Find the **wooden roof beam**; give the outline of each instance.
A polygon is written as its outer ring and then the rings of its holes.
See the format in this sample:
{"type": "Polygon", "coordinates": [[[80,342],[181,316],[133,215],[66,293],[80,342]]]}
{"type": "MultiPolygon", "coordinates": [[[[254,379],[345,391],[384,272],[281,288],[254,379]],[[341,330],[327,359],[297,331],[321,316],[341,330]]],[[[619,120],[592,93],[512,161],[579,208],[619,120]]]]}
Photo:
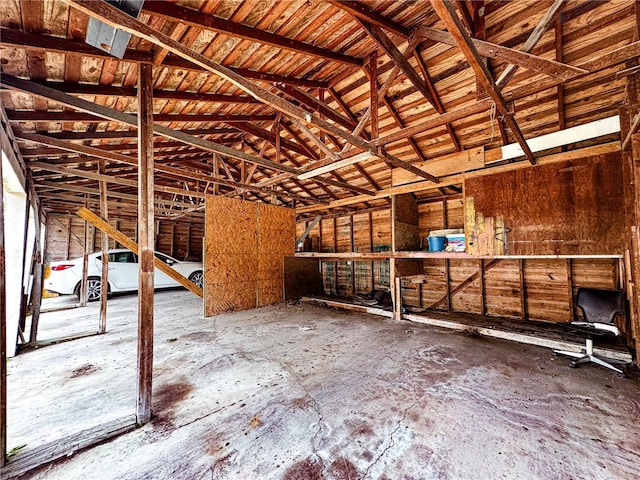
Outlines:
{"type": "MultiPolygon", "coordinates": [[[[53,190],[70,191],[92,195],[100,195],[100,190],[97,188],[84,187],[67,182],[39,181],[37,185],[39,191],[49,191],[53,190]]],[[[172,199],[154,196],[154,203],[160,205],[170,203],[179,207],[192,207],[193,204],[172,199]]],[[[137,201],[137,195],[133,194],[127,194],[118,192],[108,189],[107,194],[108,197],[125,200],[137,201]]],[[[193,196],[193,192],[191,191],[184,190],[184,196],[193,196]]],[[[205,198],[202,194],[200,198],[205,198]]]]}
{"type": "MultiPolygon", "coordinates": [[[[238,122],[231,124],[229,126],[243,132],[254,136],[264,140],[275,146],[276,142],[276,137],[274,133],[268,130],[258,127],[253,124],[246,122],[238,122]]],[[[280,143],[281,147],[292,151],[304,156],[310,156],[306,148],[290,140],[281,138],[280,143]]]]}
{"type": "Polygon", "coordinates": [[[409,80],[431,105],[435,108],[436,102],[432,95],[432,93],[423,79],[418,74],[408,61],[398,49],[387,35],[383,32],[381,28],[356,17],[356,19],[369,35],[387,54],[400,68],[405,75],[409,80]]]}
{"type": "MultiPolygon", "coordinates": [[[[469,37],[469,42],[478,53],[482,56],[500,60],[541,73],[545,74],[563,81],[567,81],[587,73],[584,69],[534,55],[525,52],[469,37]]],[[[418,37],[428,39],[453,46],[458,46],[457,41],[452,30],[447,26],[448,32],[429,27],[419,27],[414,30],[414,34],[418,37]]],[[[442,8],[450,3],[437,2],[442,8]]],[[[456,13],[454,18],[459,18],[456,13]]],[[[463,25],[462,29],[466,32],[463,25]]]]}
{"type": "MultiPolygon", "coordinates": [[[[410,126],[372,141],[371,145],[387,145],[405,139],[409,136],[421,133],[460,119],[486,111],[491,107],[491,99],[485,99],[471,105],[454,110],[424,121],[418,125],[410,126]]],[[[588,73],[592,73],[606,69],[640,56],[640,40],[618,48],[610,52],[583,62],[579,66],[588,73]]],[[[547,80],[529,84],[505,93],[504,98],[508,101],[518,100],[556,86],[562,82],[558,79],[548,78],[547,80]]]]}
{"type": "MultiPolygon", "coordinates": [[[[120,139],[127,138],[136,139],[130,145],[137,145],[137,130],[121,130],[97,132],[87,132],[65,131],[60,132],[47,132],[48,136],[62,140],[82,141],[89,140],[97,140],[120,139]]],[[[217,128],[213,129],[203,129],[179,130],[185,133],[196,136],[200,135],[204,136],[215,135],[229,135],[238,134],[238,130],[231,128],[217,128]]]]}
{"type": "Polygon", "coordinates": [[[494,81],[487,67],[483,62],[469,35],[457,14],[450,0],[431,0],[432,6],[456,42],[474,71],[479,81],[489,94],[498,109],[503,116],[505,120],[530,163],[535,165],[535,158],[525,138],[516,122],[514,117],[507,107],[506,103],[494,81]]]}
{"type": "MultiPolygon", "coordinates": [[[[23,111],[9,110],[7,113],[10,121],[15,122],[67,122],[94,123],[102,121],[97,119],[95,114],[70,111],[61,111],[53,112],[40,110],[32,111],[23,111]]],[[[274,121],[275,115],[242,115],[220,114],[205,115],[193,114],[156,114],[154,117],[154,123],[167,123],[184,122],[207,123],[224,123],[274,121]]],[[[107,119],[107,121],[119,121],[117,120],[107,119]]],[[[183,132],[188,132],[188,130],[183,130],[183,132]]]]}
{"type": "Polygon", "coordinates": [[[349,129],[353,129],[357,122],[353,122],[352,119],[343,116],[334,110],[325,103],[296,87],[280,83],[274,86],[292,98],[309,107],[315,110],[322,115],[342,126],[349,129]]]}
{"type": "Polygon", "coordinates": [[[411,31],[400,24],[389,19],[380,14],[359,1],[332,0],[328,0],[328,2],[342,10],[347,12],[357,19],[362,20],[372,25],[386,29],[388,31],[407,38],[411,35],[411,31]]]}
{"type": "Polygon", "coordinates": [[[143,12],[158,16],[173,22],[177,22],[198,28],[225,34],[230,36],[273,46],[287,50],[341,63],[359,66],[363,63],[362,59],[357,58],[322,48],[293,39],[266,31],[251,27],[196,10],[182,7],[170,2],[155,1],[144,3],[142,8],[143,12]]]}
{"type": "MultiPolygon", "coordinates": [[[[0,28],[0,46],[22,48],[31,51],[37,51],[59,53],[71,55],[85,56],[107,60],[114,60],[113,56],[87,44],[83,41],[71,40],[59,37],[22,32],[14,29],[0,28]]],[[[314,88],[328,88],[328,82],[318,81],[250,70],[245,68],[226,67],[238,74],[251,79],[272,83],[278,82],[314,88]]],[[[209,71],[185,59],[175,56],[167,56],[159,66],[163,67],[201,72],[209,71]]],[[[154,63],[153,55],[148,52],[127,49],[122,61],[134,63],[154,63]]]]}
{"type": "Polygon", "coordinates": [[[294,105],[275,94],[256,85],[234,71],[196,52],[166,35],[131,17],[105,2],[94,2],[87,0],[61,0],[74,8],[113,27],[123,30],[183,57],[217,75],[273,108],[291,117],[299,119],[314,125],[329,134],[333,134],[362,149],[398,167],[406,169],[422,176],[430,181],[437,182],[436,178],[400,159],[388,154],[382,149],[372,149],[368,142],[348,132],[300,107],[294,105]]]}
{"type": "MultiPolygon", "coordinates": [[[[565,2],[565,0],[555,0],[554,2],[544,16],[536,26],[529,37],[520,49],[523,52],[530,52],[533,47],[537,44],[549,27],[554,21],[562,6],[565,2]]],[[[515,64],[509,64],[496,80],[496,85],[502,89],[515,74],[519,66],[515,64]]]]}
{"type": "MultiPolygon", "coordinates": [[[[107,97],[137,97],[137,88],[131,87],[116,86],[70,82],[50,82],[32,79],[33,82],[56,89],[60,90],[72,95],[94,96],[107,97]]],[[[153,98],[155,99],[197,102],[229,103],[233,104],[256,103],[260,103],[255,99],[247,95],[237,95],[221,94],[158,89],[153,91],[153,98]]]]}

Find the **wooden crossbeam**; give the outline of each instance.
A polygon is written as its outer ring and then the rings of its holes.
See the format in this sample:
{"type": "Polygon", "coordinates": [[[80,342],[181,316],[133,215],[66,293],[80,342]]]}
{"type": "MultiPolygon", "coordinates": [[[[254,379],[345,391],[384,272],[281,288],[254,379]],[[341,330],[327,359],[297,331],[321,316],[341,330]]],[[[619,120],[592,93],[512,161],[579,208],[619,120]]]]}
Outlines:
{"type": "Polygon", "coordinates": [[[535,165],[535,158],[531,150],[527,144],[525,137],[517,124],[513,115],[509,110],[506,103],[494,81],[487,67],[483,62],[471,38],[465,29],[450,0],[431,0],[431,4],[463,53],[476,75],[479,81],[487,91],[505,120],[530,163],[535,165]]]}
{"type": "MultiPolygon", "coordinates": [[[[106,233],[117,242],[137,254],[139,251],[138,244],[134,241],[86,208],[82,207],[75,213],[79,216],[93,225],[100,230],[106,233]]],[[[189,290],[202,298],[203,294],[202,289],[198,287],[192,282],[175,270],[157,258],[154,258],[154,266],[174,280],[182,285],[189,290]]]]}
{"type": "MultiPolygon", "coordinates": [[[[548,75],[563,81],[567,81],[584,74],[588,73],[585,69],[550,60],[521,51],[496,44],[477,39],[470,39],[469,42],[477,51],[482,56],[501,60],[541,73],[548,75]]],[[[413,32],[416,36],[447,44],[453,46],[458,46],[456,31],[451,29],[443,20],[448,31],[447,32],[430,27],[419,27],[413,32]]],[[[445,5],[450,5],[450,2],[437,2],[441,8],[446,8],[445,5]]],[[[468,36],[464,27],[460,22],[460,26],[468,36]]],[[[453,15],[460,20],[454,10],[453,15]]]]}
{"type": "MultiPolygon", "coordinates": [[[[116,97],[136,97],[137,93],[137,89],[133,87],[88,84],[73,82],[52,82],[32,79],[33,82],[37,83],[57,89],[73,95],[116,97]]],[[[214,93],[156,89],[153,93],[153,99],[195,102],[207,102],[231,104],[259,103],[256,99],[247,95],[240,95],[222,94],[214,93]]]]}
{"type": "MultiPolygon", "coordinates": [[[[538,42],[553,22],[566,0],[555,0],[554,2],[544,16],[536,26],[524,44],[519,50],[523,52],[529,52],[538,42]]],[[[509,64],[501,74],[496,81],[496,85],[501,88],[504,87],[513,76],[519,67],[517,64],[509,64]]]]}
{"type": "Polygon", "coordinates": [[[418,74],[405,58],[388,36],[384,33],[380,27],[371,24],[357,17],[356,18],[362,27],[399,67],[408,79],[435,109],[436,102],[432,95],[432,93],[423,79],[418,74]]]}
{"type": "MultiPolygon", "coordinates": [[[[40,35],[7,28],[0,28],[0,46],[7,46],[21,48],[31,51],[51,52],[64,54],[90,57],[111,60],[112,56],[82,41],[73,40],[49,35],[40,35]]],[[[314,88],[328,88],[328,82],[318,81],[267,73],[241,68],[228,67],[243,77],[271,83],[278,82],[314,88]]],[[[183,58],[175,57],[166,57],[159,66],[175,69],[203,72],[207,70],[183,58]]],[[[154,63],[153,55],[148,52],[127,49],[123,61],[131,63],[154,63]]]]}
{"type": "Polygon", "coordinates": [[[323,48],[266,31],[251,27],[199,11],[179,6],[171,2],[145,2],[142,8],[143,12],[149,13],[155,16],[159,16],[173,22],[178,21],[183,24],[207,30],[223,33],[232,37],[240,38],[320,58],[350,65],[363,65],[361,59],[323,48]]]}
{"type": "MultiPolygon", "coordinates": [[[[137,160],[132,157],[94,147],[82,145],[66,141],[54,139],[42,134],[21,133],[18,138],[59,148],[64,150],[122,163],[133,166],[137,166],[137,160]]],[[[227,180],[220,178],[215,178],[209,175],[202,174],[189,170],[185,170],[178,168],[165,165],[155,165],[155,171],[180,176],[186,178],[216,183],[234,188],[243,188],[250,191],[256,191],[264,193],[272,193],[268,188],[253,186],[231,180],[227,180]]],[[[309,198],[286,193],[286,195],[301,201],[308,202],[309,198]]]]}
{"type": "MultiPolygon", "coordinates": [[[[275,115],[254,114],[250,115],[236,115],[216,114],[210,115],[206,114],[202,115],[196,114],[158,114],[154,116],[154,123],[193,122],[202,123],[221,123],[234,124],[240,122],[244,122],[253,121],[257,122],[264,121],[274,121],[275,115]]],[[[96,114],[77,112],[50,112],[45,110],[25,111],[18,111],[14,110],[8,112],[10,121],[31,122],[65,122],[94,123],[101,120],[96,119],[96,114]]],[[[56,86],[55,82],[51,82],[50,85],[56,86]]],[[[122,121],[114,119],[108,121],[122,121]]]]}
{"type": "Polygon", "coordinates": [[[356,18],[385,29],[391,32],[404,37],[409,37],[411,33],[409,30],[400,24],[389,19],[383,16],[363,3],[358,1],[327,0],[329,3],[349,13],[356,18]]]}
{"type": "MultiPolygon", "coordinates": [[[[250,95],[277,110],[289,116],[314,125],[328,134],[337,136],[364,150],[369,151],[370,147],[366,141],[342,129],[330,122],[312,114],[308,111],[291,103],[275,94],[251,82],[245,77],[174,40],[170,37],[131,17],[125,13],[105,2],[94,2],[87,0],[61,0],[74,8],[115,28],[120,29],[154,44],[188,60],[217,75],[226,80],[250,95]]],[[[397,167],[404,168],[419,174],[420,170],[414,168],[411,164],[389,154],[382,150],[375,150],[375,155],[397,167]]],[[[431,181],[437,182],[436,178],[430,178],[431,181]]]]}

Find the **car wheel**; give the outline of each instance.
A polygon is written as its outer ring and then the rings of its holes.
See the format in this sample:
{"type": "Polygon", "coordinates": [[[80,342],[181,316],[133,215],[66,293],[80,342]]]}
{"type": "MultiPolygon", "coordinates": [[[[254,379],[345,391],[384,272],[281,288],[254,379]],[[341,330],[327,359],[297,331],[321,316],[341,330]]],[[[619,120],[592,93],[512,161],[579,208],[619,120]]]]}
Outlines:
{"type": "Polygon", "coordinates": [[[101,279],[96,277],[91,277],[87,279],[87,301],[91,302],[100,300],[102,291],[102,286],[101,279]]]}
{"type": "Polygon", "coordinates": [[[188,278],[193,283],[200,288],[203,288],[203,272],[201,271],[196,271],[191,274],[188,278]]]}

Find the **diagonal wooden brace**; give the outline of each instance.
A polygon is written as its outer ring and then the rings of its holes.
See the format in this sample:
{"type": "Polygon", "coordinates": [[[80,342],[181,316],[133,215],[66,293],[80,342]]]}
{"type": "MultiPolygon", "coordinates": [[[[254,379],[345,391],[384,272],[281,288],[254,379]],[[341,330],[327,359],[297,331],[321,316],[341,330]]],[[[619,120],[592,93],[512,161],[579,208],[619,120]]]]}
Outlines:
{"type": "MultiPolygon", "coordinates": [[[[100,230],[106,233],[112,238],[132,251],[137,255],[138,253],[138,244],[134,241],[86,208],[82,207],[77,211],[77,215],[93,225],[100,230]]],[[[192,292],[202,298],[204,292],[192,282],[182,275],[157,258],[154,258],[154,266],[192,292]]]]}

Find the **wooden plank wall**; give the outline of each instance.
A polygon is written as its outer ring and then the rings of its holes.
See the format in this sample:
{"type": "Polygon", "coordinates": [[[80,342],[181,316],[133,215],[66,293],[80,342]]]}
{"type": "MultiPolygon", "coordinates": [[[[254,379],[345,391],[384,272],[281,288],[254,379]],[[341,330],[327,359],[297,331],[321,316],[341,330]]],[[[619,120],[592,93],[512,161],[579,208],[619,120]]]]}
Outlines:
{"type": "Polygon", "coordinates": [[[205,287],[204,291],[205,307],[205,315],[210,316],[229,311],[248,309],[283,301],[283,257],[294,254],[295,230],[295,211],[291,209],[216,196],[207,196],[206,203],[205,258],[205,287]]]}
{"type": "MultiPolygon", "coordinates": [[[[478,232],[487,220],[502,218],[507,231],[506,253],[513,255],[570,255],[623,254],[624,208],[624,198],[621,186],[622,171],[621,156],[617,153],[591,158],[558,163],[472,179],[465,182],[465,198],[468,203],[472,199],[475,215],[471,215],[466,229],[468,237],[474,229],[478,232]]],[[[492,228],[487,228],[485,235],[494,236],[492,228]]],[[[477,252],[491,255],[498,252],[477,252]]]]}
{"type": "MultiPolygon", "coordinates": [[[[156,224],[156,250],[169,255],[179,260],[202,261],[202,245],[204,233],[204,224],[180,222],[172,222],[165,220],[158,220],[156,224]]],[[[82,256],[84,252],[83,242],[84,234],[84,220],[75,215],[60,215],[50,214],[47,216],[45,253],[47,262],[72,259],[82,256]]],[[[136,222],[132,219],[110,219],[109,223],[132,239],[137,239],[136,222]]],[[[89,243],[93,248],[93,252],[101,250],[101,235],[95,235],[94,228],[90,225],[89,232],[89,243]]],[[[119,248],[122,247],[110,238],[109,248],[119,248]]]]}
{"type": "Polygon", "coordinates": [[[581,313],[577,310],[571,311],[572,300],[580,287],[589,287],[611,289],[619,288],[618,259],[551,259],[501,260],[458,292],[452,295],[450,307],[446,300],[433,308],[435,303],[443,298],[458,285],[480,271],[480,261],[486,267],[490,260],[450,260],[448,270],[443,259],[426,259],[424,263],[424,279],[420,282],[403,281],[402,292],[403,306],[425,309],[460,312],[553,322],[567,322],[581,313]]]}
{"type": "MultiPolygon", "coordinates": [[[[339,252],[368,252],[377,251],[386,247],[391,248],[391,224],[390,220],[391,210],[386,208],[378,210],[337,217],[323,218],[309,233],[313,251],[328,253],[339,252]]],[[[325,294],[351,296],[355,293],[362,294],[370,293],[374,289],[389,288],[388,275],[383,274],[389,270],[389,262],[349,262],[321,261],[325,294]]],[[[296,239],[302,234],[311,220],[296,223],[296,239]]]]}

